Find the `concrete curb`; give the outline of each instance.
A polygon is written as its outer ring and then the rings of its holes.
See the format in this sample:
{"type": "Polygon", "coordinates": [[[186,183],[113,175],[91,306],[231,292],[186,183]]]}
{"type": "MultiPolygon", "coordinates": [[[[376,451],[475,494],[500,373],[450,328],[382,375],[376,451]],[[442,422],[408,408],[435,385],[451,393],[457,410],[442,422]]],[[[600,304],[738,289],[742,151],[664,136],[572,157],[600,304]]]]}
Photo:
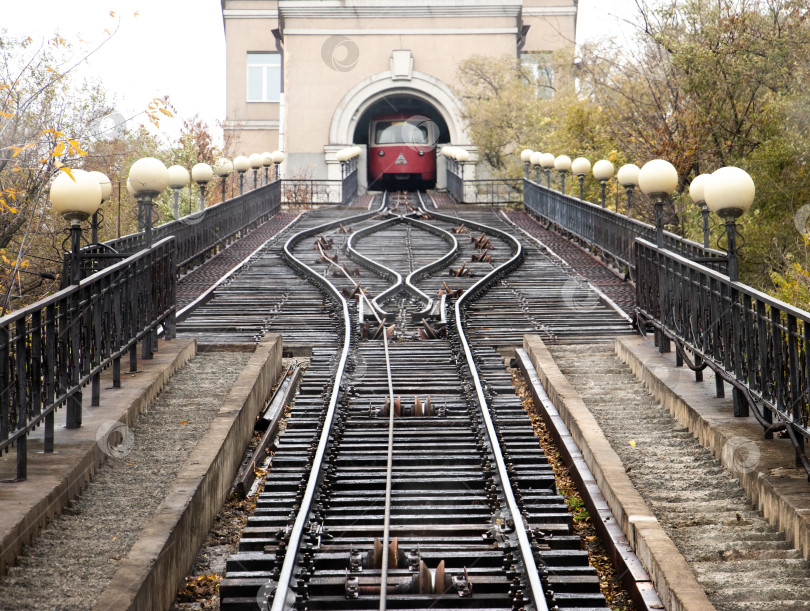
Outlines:
{"type": "Polygon", "coordinates": [[[547,348],[537,335],[525,335],[524,346],[551,401],[558,411],[580,451],[606,501],[633,549],[651,578],[664,606],[671,611],[708,611],[714,609],[686,562],[631,482],[620,459],[608,442],[594,418],[576,391],[560,371],[547,348]]]}
{"type": "MultiPolygon", "coordinates": [[[[616,338],[614,347],[617,355],[654,396],[739,480],[748,497],[770,522],[785,533],[786,538],[806,559],[810,559],[810,487],[804,470],[795,467],[795,453],[788,439],[764,440],[762,427],[752,418],[734,418],[731,398],[718,398],[714,394],[714,377],[708,369],[704,383],[695,382],[693,373],[687,368],[675,369],[673,355],[660,355],[650,339],[629,338],[616,338]],[[740,447],[745,449],[746,458],[741,456],[740,447]]],[[[727,397],[732,396],[727,386],[727,397]]]]}
{"type": "MultiPolygon", "coordinates": [[[[79,429],[64,429],[65,409],[59,410],[56,416],[55,453],[43,454],[41,434],[30,436],[28,443],[28,480],[21,482],[0,483],[0,574],[5,574],[28,543],[73,499],[77,497],[98,468],[107,458],[97,443],[96,434],[100,426],[110,421],[120,421],[130,427],[162,390],[170,378],[195,355],[197,346],[195,340],[161,341],[153,359],[138,361],[139,370],[135,373],[122,372],[122,386],[117,389],[112,388],[112,373],[108,371],[101,375],[101,406],[91,408],[89,392],[84,392],[83,422],[79,429]]],[[[12,452],[2,458],[2,463],[15,460],[16,454],[12,452]]]]}
{"type": "Polygon", "coordinates": [[[247,445],[252,435],[255,419],[264,405],[271,388],[281,371],[282,343],[280,334],[271,334],[261,341],[234,385],[207,433],[199,442],[178,474],[172,489],[127,555],[115,575],[99,598],[93,609],[128,610],[169,609],[179,588],[207,535],[214,518],[225,501],[247,445]]]}

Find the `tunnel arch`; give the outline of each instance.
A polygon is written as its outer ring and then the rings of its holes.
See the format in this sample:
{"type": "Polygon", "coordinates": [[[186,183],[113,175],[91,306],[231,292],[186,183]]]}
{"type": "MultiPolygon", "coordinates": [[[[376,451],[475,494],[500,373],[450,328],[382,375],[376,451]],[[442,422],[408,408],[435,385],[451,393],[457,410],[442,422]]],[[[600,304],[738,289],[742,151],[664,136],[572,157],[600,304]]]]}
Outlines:
{"type": "Polygon", "coordinates": [[[392,79],[390,72],[379,73],[368,78],[355,85],[340,101],[335,111],[330,126],[329,143],[333,145],[353,143],[356,129],[372,107],[389,97],[398,97],[419,100],[433,108],[438,114],[447,128],[448,141],[457,144],[467,144],[465,126],[461,114],[461,103],[449,87],[434,77],[414,71],[411,80],[392,79]]]}

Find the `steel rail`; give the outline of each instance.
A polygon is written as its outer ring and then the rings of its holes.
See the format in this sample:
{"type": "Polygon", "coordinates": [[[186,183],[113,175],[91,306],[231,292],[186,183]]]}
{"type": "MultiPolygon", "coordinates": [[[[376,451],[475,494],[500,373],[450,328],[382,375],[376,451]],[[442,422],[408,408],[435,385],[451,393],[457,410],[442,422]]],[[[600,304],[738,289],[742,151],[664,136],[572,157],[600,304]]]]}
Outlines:
{"type": "Polygon", "coordinates": [[[379,611],[385,611],[387,600],[387,586],[389,562],[389,546],[391,502],[393,447],[394,419],[395,415],[393,385],[388,344],[387,333],[383,326],[383,338],[389,394],[389,417],[385,496],[384,517],[380,587],[380,600],[379,611]]]}
{"type": "MultiPolygon", "coordinates": [[[[462,308],[465,302],[482,291],[501,274],[512,270],[519,266],[523,257],[523,249],[519,241],[505,232],[479,223],[468,222],[465,218],[465,224],[501,238],[513,245],[513,256],[506,262],[496,268],[473,285],[460,297],[456,300],[455,307],[456,327],[475,388],[485,427],[496,465],[501,485],[512,519],[520,548],[522,560],[531,591],[531,597],[537,611],[548,611],[545,595],[525,526],[524,520],[514,495],[509,479],[507,470],[488,405],[464,328],[462,321],[462,308]]],[[[431,215],[444,221],[455,222],[456,218],[433,211],[431,215]]],[[[423,209],[427,211],[420,193],[419,202],[423,209]]]]}
{"type": "Polygon", "coordinates": [[[343,377],[351,345],[351,320],[347,303],[340,291],[328,280],[295,256],[291,249],[299,242],[307,238],[337,227],[344,222],[358,222],[374,216],[385,207],[386,199],[385,194],[379,209],[337,221],[329,222],[301,232],[293,236],[285,243],[283,251],[284,257],[291,266],[309,277],[310,281],[319,284],[331,294],[341,307],[344,323],[344,339],[340,359],[337,366],[332,390],[316,452],[296,519],[291,530],[286,552],[279,576],[271,609],[273,611],[284,611],[293,607],[286,605],[296,559],[316,488],[321,477],[321,467],[331,433],[337,402],[341,392],[340,382],[343,377]]]}

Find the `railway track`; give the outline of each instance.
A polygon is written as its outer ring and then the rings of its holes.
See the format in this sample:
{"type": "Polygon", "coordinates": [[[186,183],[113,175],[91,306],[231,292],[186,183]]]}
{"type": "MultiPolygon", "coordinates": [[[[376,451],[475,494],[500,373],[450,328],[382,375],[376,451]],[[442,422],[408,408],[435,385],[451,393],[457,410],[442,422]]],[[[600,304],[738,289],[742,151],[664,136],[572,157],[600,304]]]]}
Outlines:
{"type": "Polygon", "coordinates": [[[219,342],[252,340],[267,331],[282,330],[286,347],[313,349],[283,433],[275,440],[272,468],[220,587],[221,609],[533,609],[605,609],[597,578],[571,529],[571,517],[556,490],[553,474],[538,444],[497,348],[520,345],[523,332],[540,332],[552,341],[591,341],[631,330],[626,321],[599,302],[592,307],[583,287],[565,288],[571,272],[533,244],[512,237],[506,220],[490,212],[465,213],[464,219],[425,210],[418,195],[380,197],[370,212],[321,211],[302,220],[255,257],[247,269],[181,325],[177,332],[219,342]],[[563,320],[566,291],[578,306],[563,320]]]}

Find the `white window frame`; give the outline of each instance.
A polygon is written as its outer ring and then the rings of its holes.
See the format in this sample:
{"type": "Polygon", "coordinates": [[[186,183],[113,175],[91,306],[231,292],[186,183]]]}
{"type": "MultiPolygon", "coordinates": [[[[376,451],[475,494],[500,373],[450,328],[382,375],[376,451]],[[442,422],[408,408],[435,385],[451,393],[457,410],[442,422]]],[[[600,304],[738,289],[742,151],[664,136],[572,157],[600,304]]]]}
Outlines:
{"type": "Polygon", "coordinates": [[[275,52],[248,52],[246,60],[246,101],[252,103],[256,102],[263,103],[276,103],[280,102],[281,93],[281,57],[279,53],[275,52]],[[260,69],[261,79],[261,97],[257,99],[251,99],[251,70],[260,69]],[[274,99],[269,99],[267,92],[268,79],[277,77],[279,81],[278,92],[278,96],[274,99]],[[264,63],[250,63],[250,57],[260,55],[264,55],[273,56],[273,59],[264,63]]]}
{"type": "Polygon", "coordinates": [[[551,99],[554,95],[554,71],[551,62],[551,52],[521,52],[521,65],[523,69],[530,73],[530,80],[534,83],[537,96],[544,99],[551,99]]]}

